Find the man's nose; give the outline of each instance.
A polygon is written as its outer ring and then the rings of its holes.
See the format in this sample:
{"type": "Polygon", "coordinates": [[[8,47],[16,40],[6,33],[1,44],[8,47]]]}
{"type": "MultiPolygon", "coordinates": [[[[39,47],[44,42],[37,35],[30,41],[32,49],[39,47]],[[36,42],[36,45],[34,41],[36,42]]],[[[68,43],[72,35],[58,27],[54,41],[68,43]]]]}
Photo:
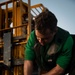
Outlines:
{"type": "Polygon", "coordinates": [[[43,43],[44,40],[41,38],[39,40],[40,43],[43,43]]]}

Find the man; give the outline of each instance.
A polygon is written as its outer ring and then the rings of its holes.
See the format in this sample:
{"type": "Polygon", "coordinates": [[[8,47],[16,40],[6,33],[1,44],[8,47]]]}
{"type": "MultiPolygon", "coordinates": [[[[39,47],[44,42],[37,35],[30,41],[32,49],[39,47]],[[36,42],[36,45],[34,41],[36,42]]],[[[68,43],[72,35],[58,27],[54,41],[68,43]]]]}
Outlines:
{"type": "Polygon", "coordinates": [[[26,48],[25,50],[25,54],[24,69],[24,75],[32,75],[33,70],[33,66],[34,66],[33,62],[36,61],[37,64],[40,69],[40,74],[43,75],[62,75],[67,67],[70,61],[71,57],[73,42],[73,40],[68,31],[62,29],[57,26],[57,19],[55,15],[47,9],[46,8],[43,12],[38,15],[35,19],[35,28],[31,33],[28,41],[25,48],[26,48]]]}

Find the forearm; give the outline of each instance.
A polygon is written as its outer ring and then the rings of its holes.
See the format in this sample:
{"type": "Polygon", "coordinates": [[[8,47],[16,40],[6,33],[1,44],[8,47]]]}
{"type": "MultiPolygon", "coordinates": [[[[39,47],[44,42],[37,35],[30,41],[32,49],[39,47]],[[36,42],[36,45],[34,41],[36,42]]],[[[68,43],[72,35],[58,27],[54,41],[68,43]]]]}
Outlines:
{"type": "Polygon", "coordinates": [[[53,68],[53,69],[48,72],[44,74],[41,75],[61,75],[65,72],[64,71],[58,64],[57,66],[53,68]]]}
{"type": "Polygon", "coordinates": [[[32,61],[24,61],[24,75],[32,75],[33,67],[32,61]]]}

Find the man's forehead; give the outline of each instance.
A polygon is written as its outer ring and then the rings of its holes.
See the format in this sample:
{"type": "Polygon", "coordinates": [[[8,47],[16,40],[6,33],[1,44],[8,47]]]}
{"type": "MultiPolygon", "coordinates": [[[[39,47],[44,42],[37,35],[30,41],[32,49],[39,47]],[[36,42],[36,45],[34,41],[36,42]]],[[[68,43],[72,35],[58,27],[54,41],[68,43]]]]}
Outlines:
{"type": "Polygon", "coordinates": [[[51,33],[48,29],[45,33],[44,31],[44,34],[42,34],[37,30],[35,30],[35,33],[37,37],[49,37],[51,33]]]}

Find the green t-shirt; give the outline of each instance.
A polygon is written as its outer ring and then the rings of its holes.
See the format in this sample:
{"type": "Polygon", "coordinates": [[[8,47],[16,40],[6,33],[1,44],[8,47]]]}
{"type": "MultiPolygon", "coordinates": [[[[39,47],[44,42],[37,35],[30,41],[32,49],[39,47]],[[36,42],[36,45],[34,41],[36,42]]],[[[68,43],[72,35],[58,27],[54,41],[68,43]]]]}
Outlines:
{"type": "MultiPolygon", "coordinates": [[[[41,66],[44,62],[43,60],[44,58],[45,62],[49,62],[45,64],[47,64],[52,61],[54,61],[55,64],[57,64],[64,69],[66,69],[67,65],[68,65],[71,58],[72,48],[73,44],[73,40],[69,33],[66,31],[58,27],[58,31],[55,36],[52,42],[52,43],[45,45],[45,49],[46,49],[44,53],[44,46],[42,46],[41,50],[42,54],[41,52],[42,56],[41,54],[42,59],[40,60],[41,62],[41,66]],[[53,54],[55,54],[53,58],[53,60],[51,60],[51,58],[53,54]]],[[[30,35],[29,39],[25,47],[25,60],[29,60],[34,61],[36,59],[36,55],[34,50],[34,46],[36,42],[36,40],[37,40],[35,35],[35,31],[32,31],[30,35]]]]}

